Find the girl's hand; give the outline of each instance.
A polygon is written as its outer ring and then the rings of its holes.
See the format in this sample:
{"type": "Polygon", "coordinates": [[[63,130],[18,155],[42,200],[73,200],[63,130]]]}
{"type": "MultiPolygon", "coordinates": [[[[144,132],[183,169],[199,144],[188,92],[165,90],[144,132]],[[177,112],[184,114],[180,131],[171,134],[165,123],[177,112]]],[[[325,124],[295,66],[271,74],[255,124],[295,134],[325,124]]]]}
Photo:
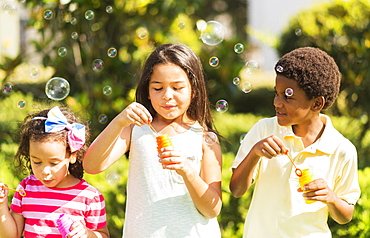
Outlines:
{"type": "Polygon", "coordinates": [[[170,147],[165,147],[167,148],[163,148],[163,152],[158,156],[160,157],[159,162],[163,164],[162,165],[163,169],[176,170],[176,172],[180,174],[181,176],[185,176],[190,170],[191,172],[191,167],[186,158],[178,151],[172,150],[174,148],[170,147]]]}
{"type": "Polygon", "coordinates": [[[3,183],[0,183],[0,204],[6,203],[7,205],[8,200],[7,195],[8,197],[8,189],[4,189],[3,186],[6,186],[7,188],[7,185],[3,183]]]}
{"type": "Polygon", "coordinates": [[[252,149],[256,156],[261,157],[265,157],[270,159],[280,154],[285,154],[288,150],[284,145],[280,138],[274,135],[272,135],[268,137],[261,140],[254,145],[252,149]]]}
{"type": "Polygon", "coordinates": [[[92,232],[80,221],[74,221],[74,222],[71,227],[71,231],[72,232],[68,233],[67,237],[80,238],[85,238],[89,237],[89,233],[92,232]]]}
{"type": "Polygon", "coordinates": [[[119,120],[120,124],[124,126],[131,125],[129,124],[134,124],[138,126],[142,126],[151,122],[152,121],[152,117],[148,110],[141,104],[136,102],[129,104],[117,117],[117,120],[119,120]]]}

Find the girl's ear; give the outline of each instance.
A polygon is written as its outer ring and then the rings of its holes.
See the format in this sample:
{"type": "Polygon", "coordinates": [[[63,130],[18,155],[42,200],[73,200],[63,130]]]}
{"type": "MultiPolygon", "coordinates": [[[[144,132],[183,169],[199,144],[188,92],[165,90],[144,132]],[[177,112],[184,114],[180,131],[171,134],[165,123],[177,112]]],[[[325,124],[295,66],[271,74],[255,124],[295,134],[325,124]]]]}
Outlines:
{"type": "Polygon", "coordinates": [[[312,107],[312,110],[315,111],[321,111],[325,104],[325,98],[323,96],[319,96],[321,97],[318,97],[314,99],[314,103],[312,107]]]}
{"type": "Polygon", "coordinates": [[[76,162],[77,158],[76,157],[77,153],[72,153],[69,158],[69,163],[74,164],[76,162]]]}

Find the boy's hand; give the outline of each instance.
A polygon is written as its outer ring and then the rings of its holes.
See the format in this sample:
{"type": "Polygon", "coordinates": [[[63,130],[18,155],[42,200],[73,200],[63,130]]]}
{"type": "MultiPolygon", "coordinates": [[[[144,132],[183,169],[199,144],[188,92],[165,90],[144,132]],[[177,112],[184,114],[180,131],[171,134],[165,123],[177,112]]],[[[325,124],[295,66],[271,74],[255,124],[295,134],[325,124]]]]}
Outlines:
{"type": "Polygon", "coordinates": [[[285,146],[281,140],[281,139],[274,135],[272,135],[268,137],[261,140],[254,145],[253,149],[255,154],[259,157],[265,157],[270,159],[280,154],[285,154],[288,150],[285,146]]]}
{"type": "Polygon", "coordinates": [[[7,185],[3,183],[0,183],[0,204],[7,203],[8,199],[7,197],[8,195],[8,190],[3,188],[3,186],[7,187],[7,185]]]}
{"type": "MultiPolygon", "coordinates": [[[[329,188],[325,180],[321,178],[319,178],[305,185],[304,186],[304,191],[310,191],[306,193],[303,193],[303,197],[308,200],[320,201],[326,203],[326,204],[333,203],[334,203],[337,198],[338,198],[336,194],[329,188]]],[[[298,192],[303,192],[302,188],[298,188],[298,192]]]]}

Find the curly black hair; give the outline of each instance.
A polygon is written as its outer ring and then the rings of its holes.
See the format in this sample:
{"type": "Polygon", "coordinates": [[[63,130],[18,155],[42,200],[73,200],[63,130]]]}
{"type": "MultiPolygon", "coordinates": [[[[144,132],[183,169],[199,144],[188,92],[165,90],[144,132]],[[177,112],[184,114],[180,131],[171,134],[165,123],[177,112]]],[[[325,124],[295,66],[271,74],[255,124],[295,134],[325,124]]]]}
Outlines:
{"type": "Polygon", "coordinates": [[[322,96],[325,98],[325,104],[322,110],[328,109],[334,102],[338,96],[340,89],[341,74],[337,65],[334,59],[324,51],[320,49],[312,47],[301,47],[303,48],[298,48],[282,56],[276,64],[275,69],[276,74],[281,75],[285,77],[296,81],[299,87],[305,91],[309,99],[311,99],[322,96]]]}
{"type": "MultiPolygon", "coordinates": [[[[36,141],[40,142],[47,141],[60,142],[64,143],[66,147],[67,153],[71,153],[70,146],[69,148],[67,133],[68,133],[67,129],[62,130],[57,132],[53,132],[49,133],[45,132],[45,120],[33,120],[33,118],[40,117],[46,117],[50,109],[48,109],[27,115],[24,120],[19,130],[20,142],[16,155],[15,154],[16,168],[17,166],[24,175],[26,171],[32,174],[32,171],[30,161],[30,141],[36,141]]],[[[83,123],[82,120],[76,117],[70,108],[64,106],[59,108],[63,114],[67,119],[68,123],[74,123],[76,122],[85,125],[85,144],[78,150],[72,153],[76,153],[76,162],[69,165],[69,171],[74,177],[79,178],[83,177],[84,170],[82,164],[82,160],[86,151],[88,147],[89,135],[89,129],[87,123],[83,123]]]]}

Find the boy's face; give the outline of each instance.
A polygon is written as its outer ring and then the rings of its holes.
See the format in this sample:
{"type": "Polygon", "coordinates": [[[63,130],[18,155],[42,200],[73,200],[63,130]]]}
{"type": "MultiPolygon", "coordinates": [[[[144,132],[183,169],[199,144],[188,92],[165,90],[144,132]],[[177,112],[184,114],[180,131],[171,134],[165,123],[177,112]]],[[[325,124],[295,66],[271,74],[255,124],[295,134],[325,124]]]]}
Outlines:
{"type": "Polygon", "coordinates": [[[279,125],[284,126],[290,126],[295,125],[300,126],[309,125],[314,116],[317,116],[318,112],[317,110],[312,110],[314,105],[315,101],[314,99],[309,99],[304,91],[300,88],[298,86],[297,82],[293,80],[277,74],[275,85],[275,92],[274,103],[276,114],[278,121],[279,125]]]}

